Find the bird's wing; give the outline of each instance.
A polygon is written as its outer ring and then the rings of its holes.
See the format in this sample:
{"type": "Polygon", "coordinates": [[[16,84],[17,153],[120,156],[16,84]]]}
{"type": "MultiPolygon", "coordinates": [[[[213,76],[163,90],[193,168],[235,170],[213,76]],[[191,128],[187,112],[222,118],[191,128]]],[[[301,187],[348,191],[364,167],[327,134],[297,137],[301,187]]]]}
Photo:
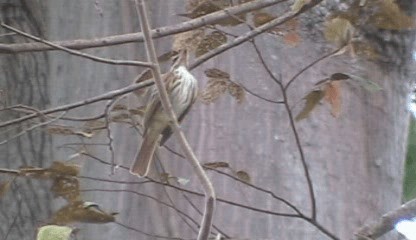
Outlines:
{"type": "MultiPolygon", "coordinates": [[[[171,128],[172,127],[167,127],[162,133],[162,137],[160,143],[161,146],[168,140],[171,135],[172,135],[173,131],[171,128]]],[[[196,98],[192,98],[195,100],[190,104],[189,104],[187,108],[178,116],[178,122],[181,123],[184,118],[190,110],[194,103],[196,98]]],[[[193,93],[196,94],[198,93],[193,93]]]]}

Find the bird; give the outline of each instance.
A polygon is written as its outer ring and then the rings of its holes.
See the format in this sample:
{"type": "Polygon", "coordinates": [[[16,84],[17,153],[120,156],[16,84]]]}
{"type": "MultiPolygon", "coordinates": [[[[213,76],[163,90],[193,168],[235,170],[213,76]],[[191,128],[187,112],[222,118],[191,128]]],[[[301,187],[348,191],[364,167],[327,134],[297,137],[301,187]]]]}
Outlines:
{"type": "MultiPolygon", "coordinates": [[[[133,164],[130,169],[130,173],[142,177],[147,176],[154,157],[155,150],[158,145],[162,145],[166,142],[173,132],[170,126],[171,120],[169,116],[165,111],[162,106],[158,90],[155,85],[149,89],[150,93],[149,99],[145,111],[142,126],[144,127],[142,143],[137,153],[133,164]]],[[[178,119],[179,124],[183,120],[196,100],[198,92],[198,83],[194,76],[188,71],[187,66],[188,50],[180,48],[172,58],[173,63],[169,71],[163,75],[163,81],[174,111],[178,119]]]]}

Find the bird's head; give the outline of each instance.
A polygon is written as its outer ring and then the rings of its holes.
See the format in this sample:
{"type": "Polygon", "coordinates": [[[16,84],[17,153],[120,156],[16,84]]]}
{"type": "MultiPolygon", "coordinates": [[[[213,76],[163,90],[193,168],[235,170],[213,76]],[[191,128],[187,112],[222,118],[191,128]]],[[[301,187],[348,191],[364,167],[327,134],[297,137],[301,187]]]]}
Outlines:
{"type": "Polygon", "coordinates": [[[171,69],[173,70],[179,67],[180,66],[184,66],[186,67],[188,63],[187,60],[188,56],[188,53],[186,49],[181,49],[177,51],[175,51],[175,52],[171,59],[172,59],[172,65],[171,69]]]}

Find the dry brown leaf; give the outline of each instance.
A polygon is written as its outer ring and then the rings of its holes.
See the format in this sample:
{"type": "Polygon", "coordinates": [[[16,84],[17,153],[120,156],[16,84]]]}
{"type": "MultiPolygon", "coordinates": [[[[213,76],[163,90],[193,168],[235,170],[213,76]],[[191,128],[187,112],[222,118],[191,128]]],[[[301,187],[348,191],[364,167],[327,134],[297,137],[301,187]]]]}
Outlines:
{"type": "Polygon", "coordinates": [[[229,168],[229,164],[226,162],[210,162],[208,163],[204,163],[203,166],[209,168],[229,168]]]}
{"type": "Polygon", "coordinates": [[[48,126],[47,131],[49,134],[62,135],[73,135],[75,134],[73,130],[67,127],[64,127],[58,126],[56,127],[49,127],[48,126]]]}
{"type": "Polygon", "coordinates": [[[210,78],[221,78],[230,79],[230,75],[228,73],[216,68],[212,68],[204,71],[205,75],[210,78]]]}
{"type": "Polygon", "coordinates": [[[105,121],[101,120],[92,120],[94,121],[89,121],[84,124],[83,128],[86,129],[101,129],[106,126],[106,125],[105,121]]]}
{"type": "Polygon", "coordinates": [[[254,12],[253,19],[255,28],[256,27],[260,26],[276,18],[276,17],[271,15],[271,14],[264,12],[259,11],[255,13],[254,12]]]}
{"type": "Polygon", "coordinates": [[[300,36],[295,31],[291,31],[287,33],[286,33],[283,38],[285,43],[293,47],[295,47],[299,44],[300,40],[300,36]]]}
{"type": "MultiPolygon", "coordinates": [[[[172,49],[176,50],[176,51],[180,49],[188,49],[191,53],[191,51],[195,51],[200,44],[203,39],[204,39],[205,35],[205,33],[203,29],[198,29],[190,31],[189,31],[174,35],[174,41],[172,47],[172,49]]],[[[170,60],[172,55],[170,55],[169,58],[170,60]]]]}
{"type": "MultiPolygon", "coordinates": [[[[176,55],[177,53],[177,51],[171,50],[173,51],[169,51],[164,53],[157,58],[159,63],[167,62],[167,61],[171,60],[172,56],[176,55]]],[[[190,32],[186,32],[184,33],[178,34],[174,36],[175,41],[180,38],[184,36],[184,35],[181,34],[189,33],[190,32]]],[[[172,48],[175,49],[177,48],[172,48]]]]}
{"type": "MultiPolygon", "coordinates": [[[[153,77],[152,72],[150,69],[148,69],[144,70],[139,76],[138,74],[136,81],[135,79],[135,83],[138,83],[152,78],[153,77]]],[[[145,91],[145,89],[138,89],[140,90],[135,90],[139,93],[145,91]]]]}
{"type": "Polygon", "coordinates": [[[228,85],[228,90],[229,94],[237,100],[237,103],[241,104],[244,101],[245,97],[245,92],[244,88],[240,85],[236,83],[232,82],[231,81],[228,85]]]}
{"type": "Polygon", "coordinates": [[[68,163],[59,161],[54,161],[49,168],[49,170],[55,173],[60,175],[71,176],[78,176],[80,171],[80,167],[79,165],[73,164],[68,163]]]}
{"type": "Polygon", "coordinates": [[[408,30],[416,28],[416,24],[413,18],[400,9],[398,5],[396,4],[396,0],[382,0],[378,2],[376,12],[371,16],[370,21],[375,26],[381,29],[388,30],[408,30]]]}
{"type": "Polygon", "coordinates": [[[115,221],[114,213],[106,213],[99,208],[97,204],[90,203],[81,201],[77,201],[70,203],[62,208],[56,212],[52,218],[52,221],[54,224],[63,225],[74,222],[97,223],[106,223],[115,221]]]}
{"type": "Polygon", "coordinates": [[[65,199],[69,202],[73,202],[79,200],[80,198],[79,183],[78,179],[69,177],[56,177],[53,182],[53,184],[50,190],[54,193],[54,197],[61,197],[65,199]]]}
{"type": "Polygon", "coordinates": [[[250,183],[251,181],[250,175],[246,172],[244,171],[239,170],[241,171],[237,171],[235,174],[237,178],[247,183],[250,183]]]}
{"type": "Polygon", "coordinates": [[[226,0],[205,0],[196,5],[197,4],[195,4],[193,9],[190,11],[184,14],[179,14],[177,15],[187,17],[192,19],[200,17],[216,11],[220,10],[225,7],[229,6],[229,2],[226,0]]]}
{"type": "Polygon", "coordinates": [[[213,32],[205,36],[198,45],[195,52],[196,57],[198,57],[210,51],[211,50],[215,49],[224,44],[227,42],[227,38],[225,34],[219,31],[213,31],[213,32]]]}
{"type": "Polygon", "coordinates": [[[147,106],[143,106],[139,107],[135,109],[129,109],[129,113],[133,115],[144,116],[145,111],[146,107],[147,106]]]}
{"type": "Polygon", "coordinates": [[[206,104],[212,103],[213,102],[217,99],[223,94],[224,94],[227,89],[228,84],[226,79],[220,79],[212,78],[208,80],[208,83],[206,87],[202,92],[200,96],[202,102],[206,104]]]}
{"type": "Polygon", "coordinates": [[[123,122],[130,121],[131,117],[128,113],[120,113],[122,114],[118,114],[111,116],[111,117],[110,121],[113,122],[123,122]]]}
{"type": "Polygon", "coordinates": [[[19,175],[22,176],[35,178],[40,179],[49,179],[55,174],[48,169],[42,168],[37,168],[29,166],[24,166],[26,167],[20,167],[19,170],[19,175]]]}
{"type": "Polygon", "coordinates": [[[114,111],[127,110],[127,106],[124,104],[117,104],[113,106],[111,110],[112,111],[114,111]]]}
{"type": "Polygon", "coordinates": [[[9,190],[11,185],[11,181],[8,181],[0,183],[0,198],[2,198],[9,190]]]}
{"type": "Polygon", "coordinates": [[[331,115],[336,118],[338,118],[340,114],[341,108],[341,91],[340,86],[341,82],[339,81],[330,81],[326,86],[324,92],[325,90],[325,97],[324,99],[330,104],[331,108],[331,115]]]}
{"type": "Polygon", "coordinates": [[[346,74],[342,73],[335,73],[330,76],[330,80],[335,81],[341,80],[345,80],[350,79],[350,76],[346,74]]]}
{"type": "Polygon", "coordinates": [[[301,112],[296,116],[295,120],[298,121],[307,118],[312,111],[317,105],[320,101],[325,95],[325,94],[323,91],[319,90],[315,90],[311,92],[306,96],[304,98],[306,101],[305,105],[301,112]]]}
{"type": "Polygon", "coordinates": [[[349,20],[339,17],[337,17],[330,20],[326,23],[325,32],[325,37],[328,41],[334,43],[337,47],[341,47],[347,45],[350,41],[353,35],[354,29],[353,25],[351,24],[349,20]]]}
{"type": "Polygon", "coordinates": [[[359,41],[353,41],[351,44],[351,49],[352,55],[356,54],[357,55],[365,57],[371,60],[376,60],[380,58],[380,54],[377,53],[376,49],[367,42],[359,41]]]}

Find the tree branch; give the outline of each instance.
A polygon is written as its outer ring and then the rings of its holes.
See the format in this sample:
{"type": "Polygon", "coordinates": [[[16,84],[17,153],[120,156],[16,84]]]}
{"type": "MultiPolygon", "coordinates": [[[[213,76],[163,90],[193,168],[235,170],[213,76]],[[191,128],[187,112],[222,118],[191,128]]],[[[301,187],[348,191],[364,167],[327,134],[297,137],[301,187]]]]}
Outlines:
{"type": "Polygon", "coordinates": [[[161,73],[151,34],[144,0],[135,0],[136,5],[136,9],[139,15],[142,31],[145,38],[145,44],[149,60],[154,63],[153,72],[154,80],[158,90],[163,108],[168,114],[172,121],[171,127],[183,150],[199,179],[205,192],[205,209],[197,240],[204,240],[208,239],[212,223],[215,205],[215,200],[216,198],[214,189],[210,181],[191,148],[179,126],[176,115],[170,102],[169,97],[161,77],[161,73]]]}
{"type": "Polygon", "coordinates": [[[35,113],[29,114],[19,118],[3,122],[0,122],[0,128],[8,126],[14,124],[20,123],[24,121],[32,119],[38,116],[41,116],[49,114],[63,111],[67,111],[78,107],[91,104],[96,102],[113,99],[115,97],[149,86],[153,84],[152,80],[147,80],[142,82],[129,85],[129,86],[115,90],[87,99],[73,103],[52,108],[40,111],[35,113]]]}
{"type": "Polygon", "coordinates": [[[404,219],[408,219],[412,218],[416,216],[416,199],[414,199],[404,204],[399,208],[395,210],[389,212],[385,214],[378,220],[370,224],[364,226],[359,229],[355,234],[357,240],[362,240],[375,239],[379,237],[392,230],[397,222],[404,219]]]}
{"type": "Polygon", "coordinates": [[[311,0],[311,2],[305,5],[297,12],[293,11],[289,11],[281,16],[246,33],[236,38],[231,42],[227,44],[222,45],[198,58],[191,65],[190,63],[189,69],[193,69],[197,67],[201,64],[209,59],[245,42],[275,27],[284,23],[319,4],[322,0],[311,0]]]}
{"type": "MultiPolygon", "coordinates": [[[[288,0],[258,0],[231,7],[184,22],[176,25],[158,28],[151,31],[152,38],[159,38],[187,31],[195,29],[209,24],[213,24],[219,21],[230,17],[230,13],[234,15],[260,9],[281,3],[288,0]]],[[[133,33],[106,37],[93,39],[84,39],[61,41],[56,41],[55,44],[63,47],[80,50],[81,49],[110,46],[141,41],[144,41],[144,36],[142,32],[138,33],[133,33]]],[[[0,53],[17,53],[39,51],[43,51],[56,50],[56,48],[40,43],[20,43],[18,44],[0,44],[0,53]]]]}
{"type": "Polygon", "coordinates": [[[1,26],[7,29],[32,40],[46,44],[46,45],[51,47],[54,49],[58,49],[68,53],[72,55],[74,55],[92,60],[98,62],[116,65],[140,66],[145,67],[151,67],[153,63],[135,61],[123,60],[115,60],[103,58],[84,53],[64,47],[46,40],[37,37],[19,30],[3,23],[1,23],[1,26]]]}

